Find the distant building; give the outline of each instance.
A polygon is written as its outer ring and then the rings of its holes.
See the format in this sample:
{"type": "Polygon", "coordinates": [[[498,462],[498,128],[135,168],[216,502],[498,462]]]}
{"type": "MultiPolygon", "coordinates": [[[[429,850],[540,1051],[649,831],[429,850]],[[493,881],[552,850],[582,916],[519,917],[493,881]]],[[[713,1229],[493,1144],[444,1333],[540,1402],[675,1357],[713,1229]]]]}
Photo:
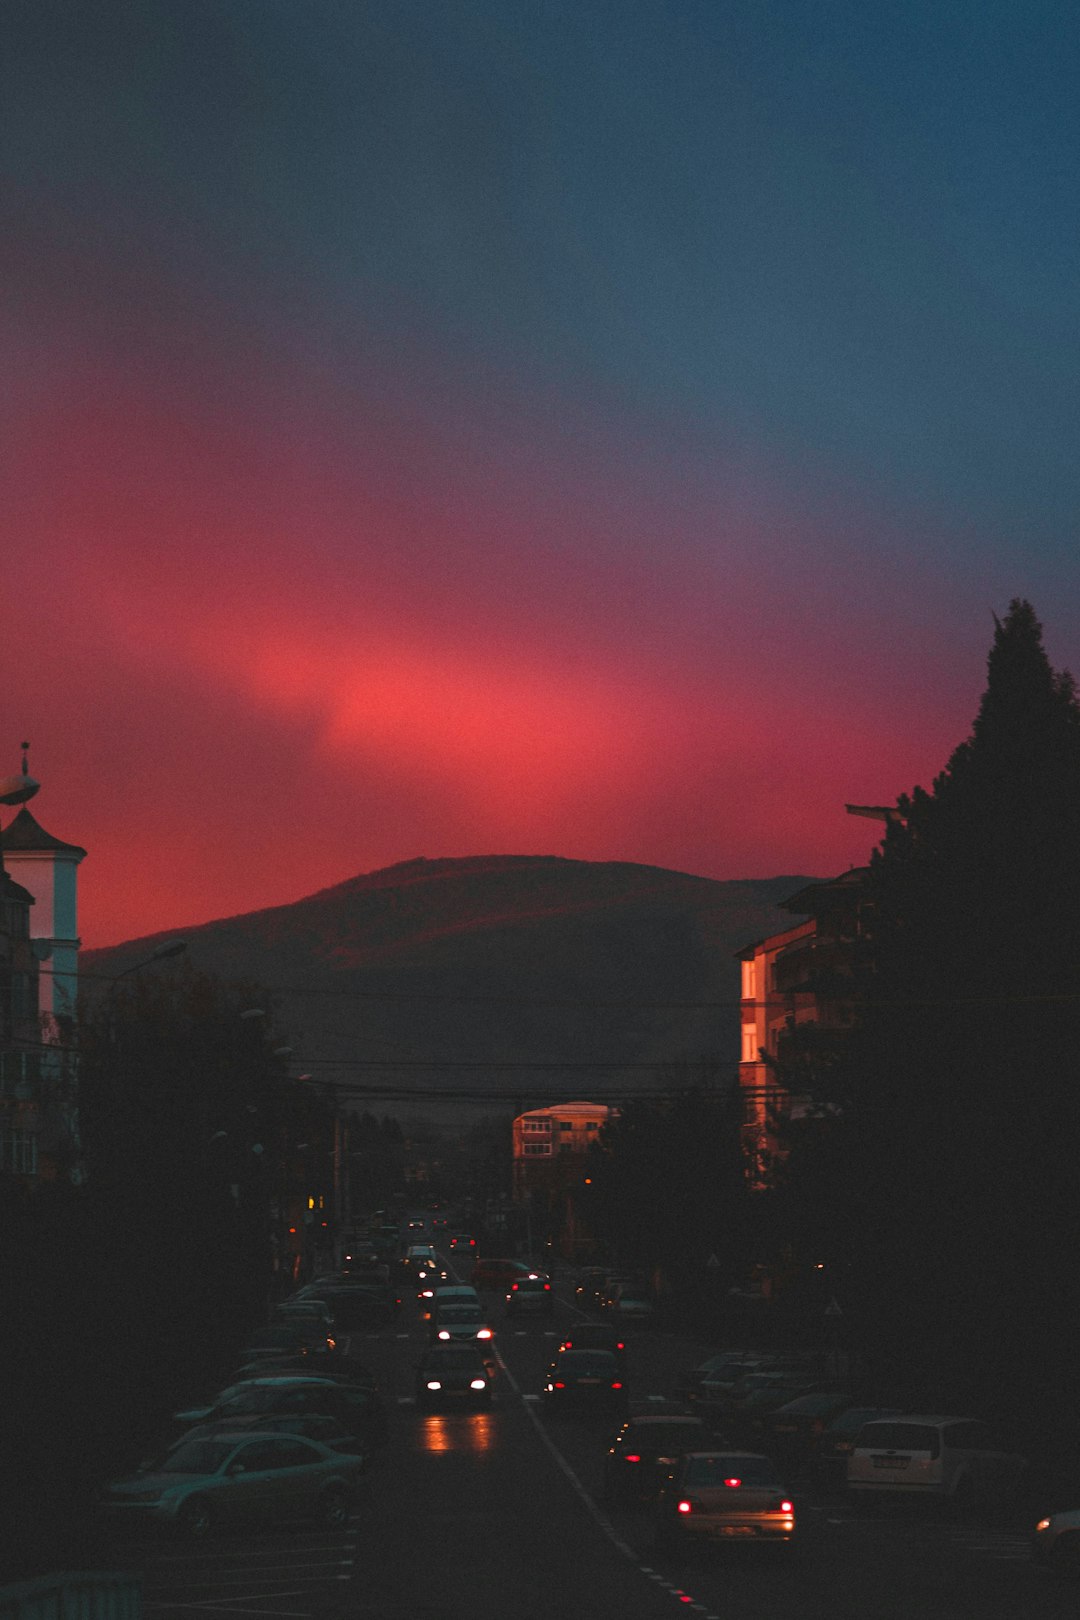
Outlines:
{"type": "Polygon", "coordinates": [[[10,953],[11,992],[4,994],[5,1006],[12,1010],[12,1029],[0,1032],[0,1109],[7,1109],[0,1149],[0,1171],[46,1179],[77,1170],[79,1155],[76,1071],[73,1041],[78,982],[77,869],[87,852],[46,832],[24,805],[0,835],[0,867],[6,885],[25,897],[22,943],[10,953]]]}
{"type": "Polygon", "coordinates": [[[589,1249],[593,1239],[582,1224],[575,1194],[583,1181],[587,1151],[596,1140],[601,1129],[618,1112],[603,1104],[573,1102],[532,1110],[514,1118],[512,1129],[512,1183],[514,1204],[527,1211],[537,1222],[530,1235],[538,1240],[546,1232],[546,1243],[569,1258],[577,1258],[589,1249]]]}
{"type": "Polygon", "coordinates": [[[757,1190],[768,1186],[774,1164],[784,1155],[784,1123],[806,1111],[806,1097],[791,1078],[836,1051],[853,1022],[859,995],[866,909],[865,888],[868,868],[854,868],[829,881],[808,885],[782,903],[782,908],[807,919],[746,947],[736,955],[741,964],[741,1046],[739,1078],[742,1100],[742,1142],[748,1180],[757,1190]]]}
{"type": "Polygon", "coordinates": [[[531,1191],[554,1188],[580,1176],[582,1159],[612,1112],[606,1105],[574,1102],[533,1110],[519,1116],[513,1120],[512,1136],[514,1199],[518,1202],[531,1191]]]}

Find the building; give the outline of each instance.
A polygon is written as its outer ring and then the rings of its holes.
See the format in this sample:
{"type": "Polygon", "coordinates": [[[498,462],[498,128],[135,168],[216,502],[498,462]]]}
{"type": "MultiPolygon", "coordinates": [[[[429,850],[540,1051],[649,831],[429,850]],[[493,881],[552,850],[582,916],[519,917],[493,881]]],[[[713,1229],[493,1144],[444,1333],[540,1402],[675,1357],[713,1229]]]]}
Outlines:
{"type": "Polygon", "coordinates": [[[525,1212],[527,1228],[526,1248],[532,1253],[534,1239],[546,1233],[545,1243],[574,1260],[590,1248],[592,1236],[583,1228],[575,1192],[584,1179],[586,1156],[602,1128],[617,1111],[605,1105],[585,1102],[573,1102],[532,1110],[516,1117],[512,1126],[512,1202],[525,1212]]]}
{"type": "Polygon", "coordinates": [[[741,964],[741,1045],[739,1080],[742,1099],[742,1143],[748,1178],[756,1189],[767,1187],[775,1161],[784,1155],[784,1123],[805,1113],[809,1085],[800,1093],[796,1077],[830,1061],[853,1022],[861,990],[867,910],[866,883],[868,868],[854,868],[833,879],[806,886],[783,902],[781,908],[804,917],[803,921],[746,947],[736,955],[741,964]]]}
{"type": "Polygon", "coordinates": [[[13,1109],[17,1091],[19,1107],[12,1114],[0,1159],[0,1168],[33,1178],[50,1179],[61,1173],[78,1176],[79,1148],[76,1069],[73,1041],[78,982],[77,869],[87,851],[50,835],[23,805],[0,835],[0,865],[6,884],[25,897],[25,936],[11,956],[11,1001],[4,995],[14,1020],[10,1034],[1,1034],[4,1096],[13,1109]]]}
{"type": "Polygon", "coordinates": [[[39,1158],[41,1044],[38,1007],[38,964],[31,940],[30,915],[35,898],[7,874],[0,848],[0,1177],[14,1176],[32,1182],[38,1174],[39,1158]]]}

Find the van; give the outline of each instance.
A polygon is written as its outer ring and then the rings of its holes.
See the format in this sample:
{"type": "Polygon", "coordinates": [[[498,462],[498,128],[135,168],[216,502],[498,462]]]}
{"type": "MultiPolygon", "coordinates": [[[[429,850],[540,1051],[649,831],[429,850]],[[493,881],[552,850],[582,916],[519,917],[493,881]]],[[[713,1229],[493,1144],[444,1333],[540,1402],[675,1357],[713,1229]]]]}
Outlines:
{"type": "Polygon", "coordinates": [[[908,1414],[865,1424],[858,1434],[847,1463],[847,1484],[850,1491],[861,1493],[923,1494],[959,1502],[970,1502],[998,1496],[1017,1485],[1026,1466],[1026,1459],[1007,1448],[986,1422],[953,1416],[908,1414]]]}

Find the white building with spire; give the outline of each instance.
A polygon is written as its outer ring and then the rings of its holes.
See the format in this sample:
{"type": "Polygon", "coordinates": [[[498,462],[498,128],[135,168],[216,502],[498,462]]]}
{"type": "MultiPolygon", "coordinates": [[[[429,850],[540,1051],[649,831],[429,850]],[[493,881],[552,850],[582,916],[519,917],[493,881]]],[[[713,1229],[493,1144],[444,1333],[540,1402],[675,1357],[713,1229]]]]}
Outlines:
{"type": "Polygon", "coordinates": [[[4,864],[11,877],[33,895],[34,905],[31,914],[31,937],[41,968],[39,1007],[44,1020],[43,1031],[45,1040],[58,1040],[63,1019],[73,1018],[77,997],[79,940],[77,921],[78,866],[88,852],[47,832],[24,805],[0,835],[4,864]]]}

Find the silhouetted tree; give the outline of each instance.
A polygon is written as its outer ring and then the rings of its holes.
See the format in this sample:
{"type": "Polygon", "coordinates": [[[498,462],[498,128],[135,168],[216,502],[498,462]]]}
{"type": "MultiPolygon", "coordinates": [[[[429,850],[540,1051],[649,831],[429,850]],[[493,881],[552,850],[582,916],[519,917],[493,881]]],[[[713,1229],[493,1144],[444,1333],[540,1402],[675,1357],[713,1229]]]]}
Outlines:
{"type": "Polygon", "coordinates": [[[918,789],[897,803],[901,814],[870,863],[871,976],[867,1002],[828,1101],[840,1108],[840,1123],[829,1132],[835,1228],[847,1230],[864,1346],[882,1371],[986,1405],[1029,1401],[1034,1390],[1061,1401],[1073,1390],[1071,1338],[1080,1313],[1080,1292],[1070,1260],[1080,1236],[1080,1091],[1075,1082],[1080,1006],[1080,716],[1071,677],[1051,669],[1031,604],[1015,600],[994,634],[986,688],[970,738],[956,750],[930,792],[918,789]]]}

